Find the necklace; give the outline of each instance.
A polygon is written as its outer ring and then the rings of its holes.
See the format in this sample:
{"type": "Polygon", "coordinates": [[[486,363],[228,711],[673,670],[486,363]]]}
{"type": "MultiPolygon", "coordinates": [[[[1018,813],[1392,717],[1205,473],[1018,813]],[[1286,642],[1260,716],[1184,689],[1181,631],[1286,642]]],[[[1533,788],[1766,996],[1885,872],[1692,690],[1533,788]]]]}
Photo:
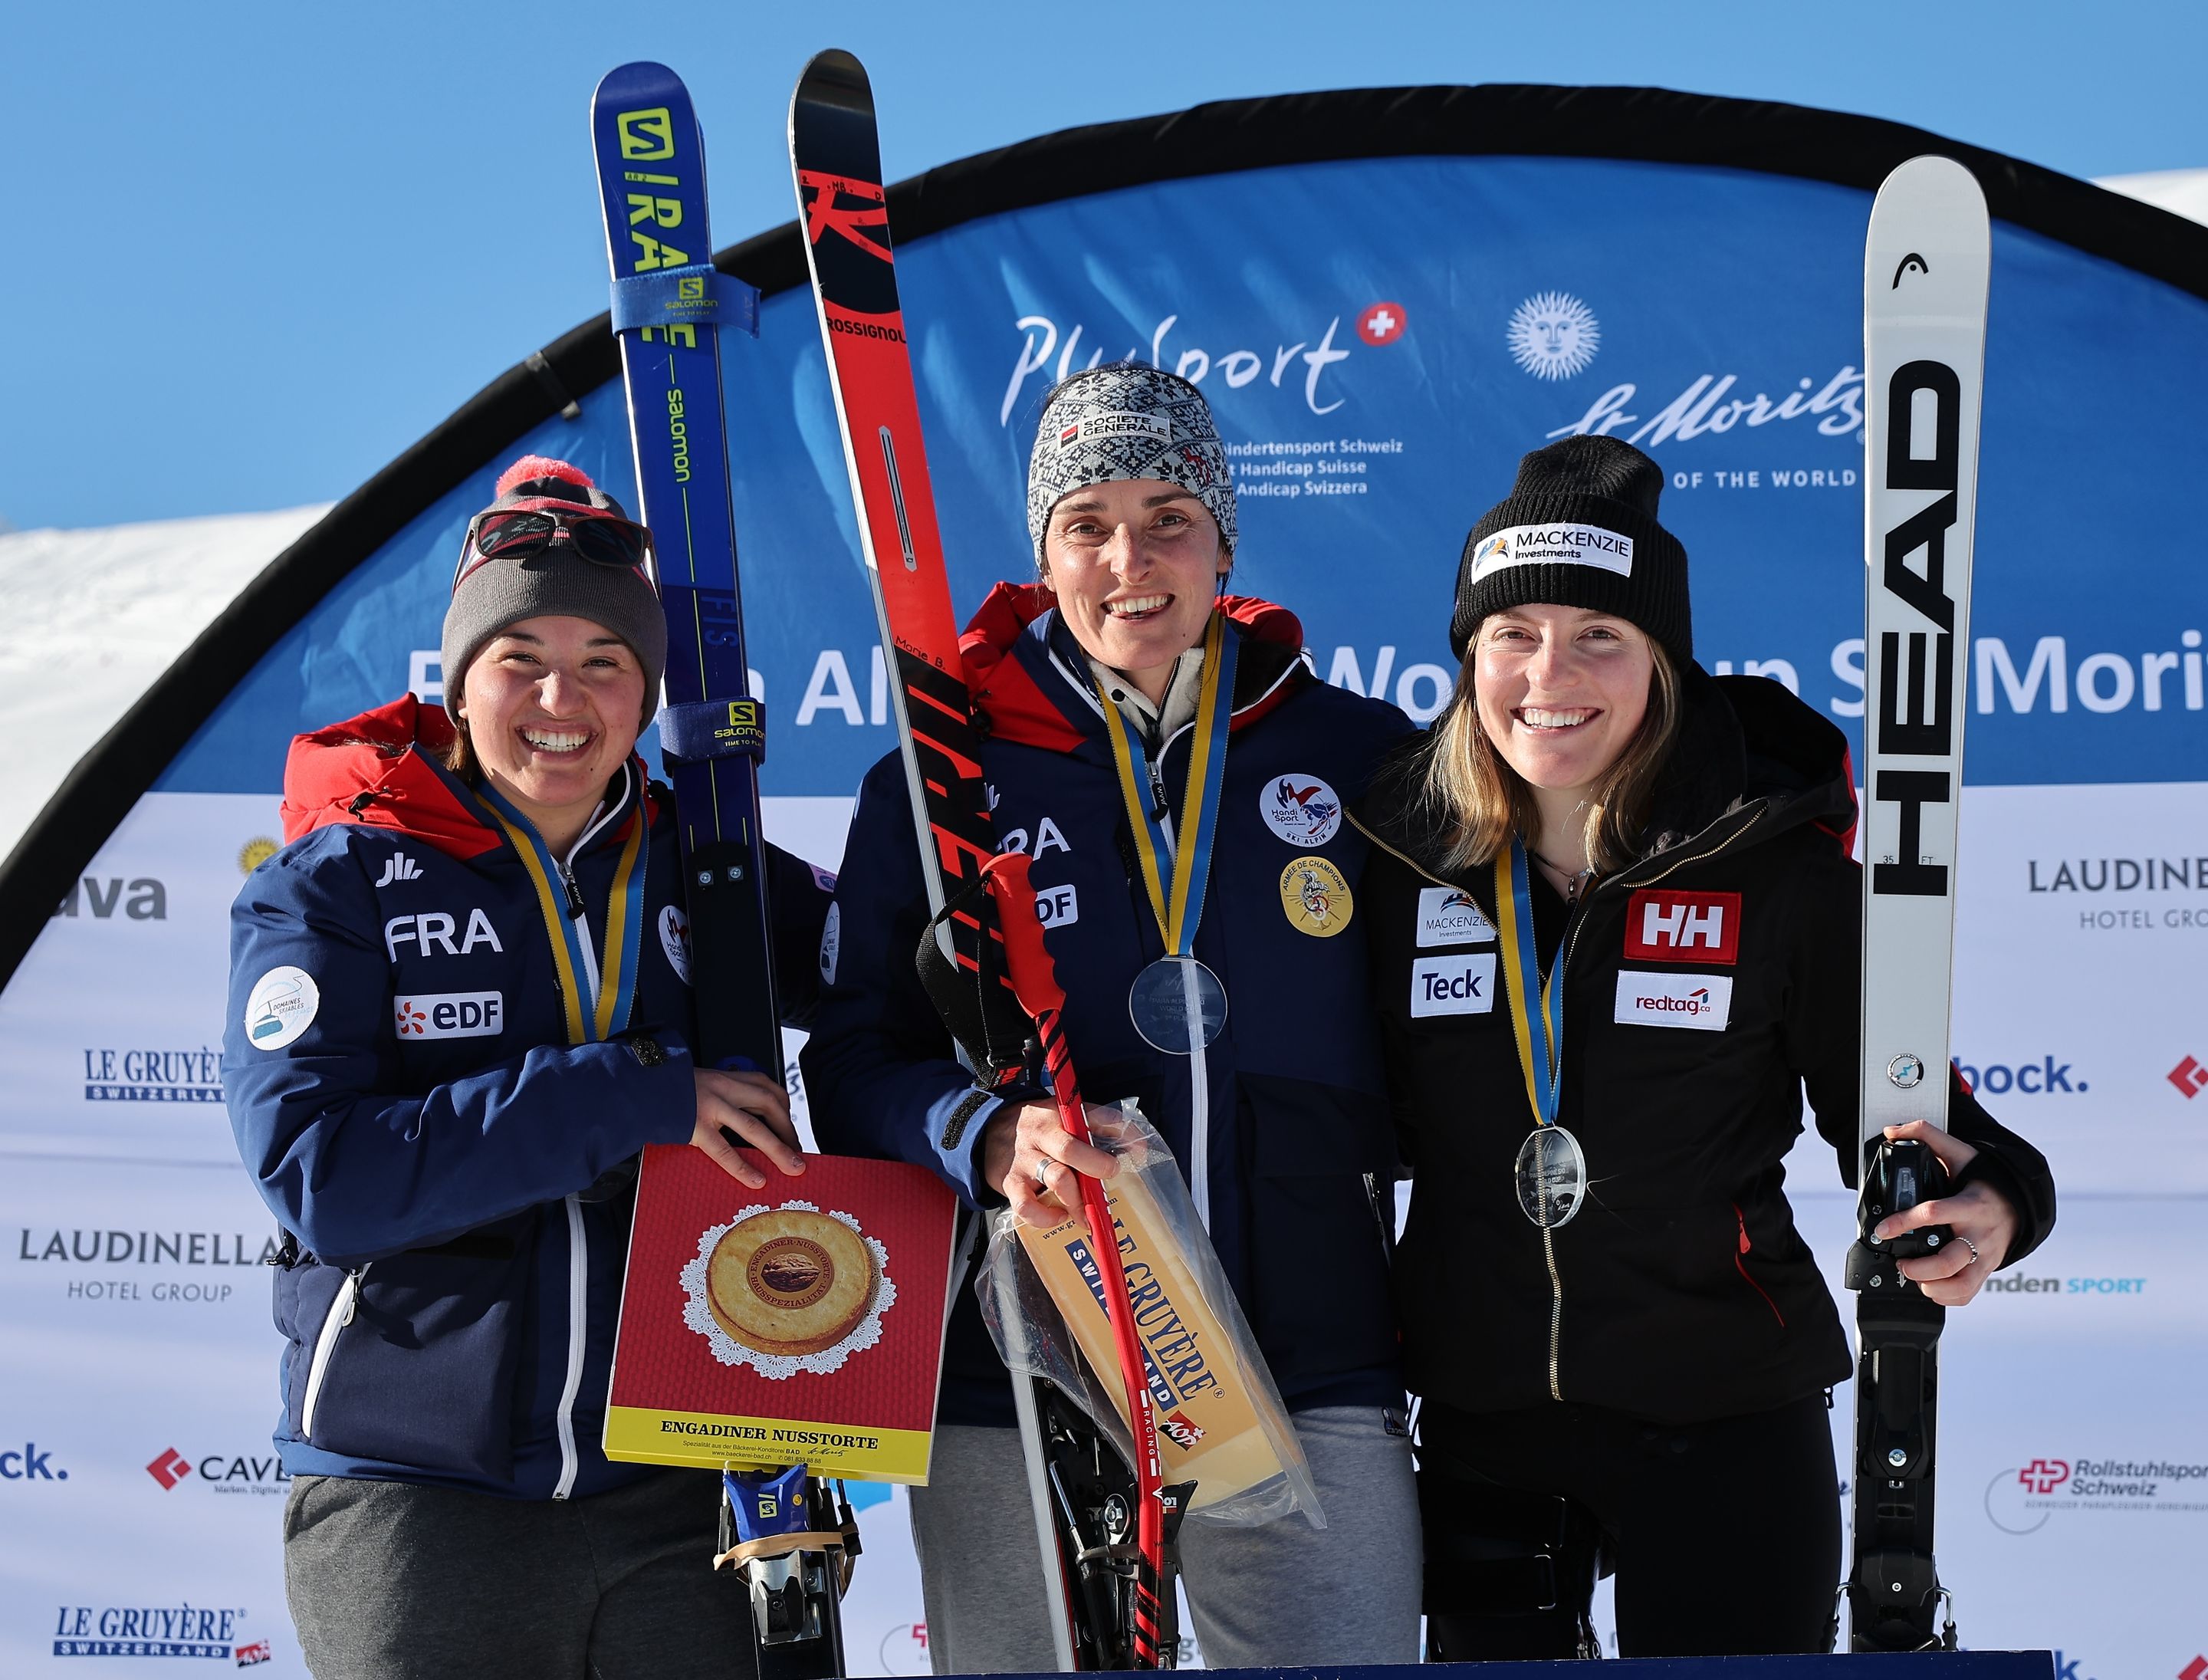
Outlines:
{"type": "Polygon", "coordinates": [[[1564,879],[1563,895],[1567,904],[1575,904],[1579,896],[1596,873],[1591,866],[1575,872],[1567,870],[1536,851],[1533,855],[1552,874],[1564,879]]]}

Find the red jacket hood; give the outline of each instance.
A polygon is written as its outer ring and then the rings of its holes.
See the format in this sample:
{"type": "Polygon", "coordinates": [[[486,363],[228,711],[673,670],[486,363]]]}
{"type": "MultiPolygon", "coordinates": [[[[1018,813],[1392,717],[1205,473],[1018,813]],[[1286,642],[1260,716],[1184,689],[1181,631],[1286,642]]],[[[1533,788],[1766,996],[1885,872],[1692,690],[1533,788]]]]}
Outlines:
{"type": "Polygon", "coordinates": [[[501,837],[471,809],[434,763],[454,741],[454,725],[441,708],[424,706],[411,693],[341,723],[293,738],[287,759],[281,812],[286,843],[324,825],[344,824],[387,829],[461,859],[474,858],[502,844],[501,837]]]}
{"type": "MultiPolygon", "coordinates": [[[[1011,651],[1029,627],[1056,604],[1054,594],[1039,584],[997,584],[971,620],[959,643],[962,662],[975,708],[984,716],[993,736],[1069,752],[1087,738],[1045,694],[1011,651]]],[[[1291,610],[1259,598],[1229,595],[1220,597],[1219,607],[1251,641],[1285,652],[1288,661],[1299,658],[1304,644],[1300,621],[1291,610]]],[[[1287,685],[1269,685],[1263,702],[1235,712],[1233,729],[1255,721],[1287,692],[1287,685]]]]}

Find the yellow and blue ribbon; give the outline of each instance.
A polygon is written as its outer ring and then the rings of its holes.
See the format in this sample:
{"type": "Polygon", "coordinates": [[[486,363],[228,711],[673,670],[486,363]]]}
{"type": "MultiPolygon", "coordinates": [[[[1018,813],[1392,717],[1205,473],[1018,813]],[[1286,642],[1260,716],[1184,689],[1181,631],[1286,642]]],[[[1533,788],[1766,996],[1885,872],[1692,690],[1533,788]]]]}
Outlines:
{"type": "Polygon", "coordinates": [[[1164,825],[1165,811],[1151,807],[1149,766],[1140,738],[1115,706],[1107,701],[1103,711],[1143,880],[1168,954],[1190,957],[1206,897],[1231,721],[1233,673],[1239,639],[1227,631],[1223,615],[1215,612],[1205,632],[1203,667],[1184,801],[1181,843],[1177,849],[1168,839],[1164,825]]]}
{"type": "Polygon", "coordinates": [[[587,920],[567,914],[563,873],[533,825],[486,781],[477,789],[513,845],[531,881],[549,940],[570,1046],[608,1040],[626,1027],[633,1005],[644,921],[647,814],[642,798],[637,798],[609,893],[605,942],[592,990],[593,972],[584,942],[588,936],[587,920]]]}
{"type": "Polygon", "coordinates": [[[1554,1125],[1560,1107],[1564,953],[1561,950],[1545,987],[1539,976],[1532,909],[1528,856],[1523,843],[1515,838],[1507,856],[1499,853],[1493,862],[1503,962],[1508,976],[1512,1023],[1529,1102],[1538,1125],[1554,1125]]]}

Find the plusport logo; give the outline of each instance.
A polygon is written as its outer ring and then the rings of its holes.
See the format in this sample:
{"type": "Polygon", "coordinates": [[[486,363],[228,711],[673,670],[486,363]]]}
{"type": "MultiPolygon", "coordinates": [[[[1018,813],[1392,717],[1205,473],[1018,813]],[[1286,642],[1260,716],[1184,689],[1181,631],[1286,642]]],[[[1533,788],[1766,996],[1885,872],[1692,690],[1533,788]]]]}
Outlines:
{"type": "Polygon", "coordinates": [[[1582,301],[1565,292],[1551,291],[1528,297],[1513,312],[1505,332],[1506,344],[1514,360],[1528,375],[1545,381],[1561,381],[1580,374],[1594,360],[1600,345],[1600,327],[1592,310],[1582,301]]]}

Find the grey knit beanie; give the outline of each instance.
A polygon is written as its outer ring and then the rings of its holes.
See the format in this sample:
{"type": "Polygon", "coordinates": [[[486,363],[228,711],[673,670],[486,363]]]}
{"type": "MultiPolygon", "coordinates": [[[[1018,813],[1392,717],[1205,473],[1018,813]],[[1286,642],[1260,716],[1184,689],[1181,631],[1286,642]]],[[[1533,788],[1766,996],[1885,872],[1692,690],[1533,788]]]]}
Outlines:
{"type": "Polygon", "coordinates": [[[1211,513],[1230,554],[1237,541],[1235,495],[1224,447],[1207,401],[1189,381],[1144,364],[1120,363],[1101,366],[1063,381],[1047,399],[1031,453],[1028,490],[1028,519],[1032,543],[1039,561],[1051,512],[1065,496],[1085,486],[1105,482],[1150,479],[1169,482],[1193,493],[1211,513]]]}
{"type": "MultiPolygon", "coordinates": [[[[515,623],[537,615],[564,615],[591,620],[619,636],[637,655],[646,679],[646,709],[656,707],[667,657],[667,623],[657,590],[639,571],[585,559],[563,541],[522,558],[493,558],[477,566],[458,582],[444,621],[441,649],[444,706],[457,725],[466,667],[486,642],[515,623]]],[[[532,454],[515,463],[497,480],[495,510],[557,508],[562,504],[597,509],[627,518],[619,502],[571,464],[532,454]]]]}

